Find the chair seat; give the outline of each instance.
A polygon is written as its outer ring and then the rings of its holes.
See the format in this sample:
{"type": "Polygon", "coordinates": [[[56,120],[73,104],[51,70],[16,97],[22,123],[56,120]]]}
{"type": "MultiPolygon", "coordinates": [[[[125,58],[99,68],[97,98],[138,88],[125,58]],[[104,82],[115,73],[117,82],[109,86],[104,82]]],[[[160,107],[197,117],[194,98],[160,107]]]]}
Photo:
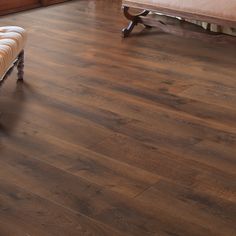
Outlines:
{"type": "Polygon", "coordinates": [[[217,1],[209,0],[156,0],[123,0],[123,5],[131,7],[135,7],[150,10],[164,10],[166,9],[174,12],[194,14],[201,16],[211,17],[215,19],[223,20],[233,22],[235,22],[236,26],[236,0],[219,0],[217,1]]]}
{"type": "Polygon", "coordinates": [[[5,27],[0,27],[0,78],[4,75],[11,66],[12,64],[17,58],[19,54],[23,49],[25,45],[27,36],[26,35],[26,31],[22,28],[14,26],[7,26],[5,27]]]}

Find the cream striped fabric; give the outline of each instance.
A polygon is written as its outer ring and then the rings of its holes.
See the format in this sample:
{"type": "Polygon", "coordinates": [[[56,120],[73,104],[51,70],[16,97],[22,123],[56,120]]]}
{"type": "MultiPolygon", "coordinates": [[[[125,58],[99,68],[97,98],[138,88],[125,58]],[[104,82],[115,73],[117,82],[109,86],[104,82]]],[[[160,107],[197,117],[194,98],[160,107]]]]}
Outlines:
{"type": "Polygon", "coordinates": [[[18,55],[23,49],[25,45],[27,36],[26,37],[26,32],[23,28],[15,26],[8,26],[4,27],[0,27],[0,78],[3,78],[2,77],[10,67],[15,59],[16,59],[18,55]]]}

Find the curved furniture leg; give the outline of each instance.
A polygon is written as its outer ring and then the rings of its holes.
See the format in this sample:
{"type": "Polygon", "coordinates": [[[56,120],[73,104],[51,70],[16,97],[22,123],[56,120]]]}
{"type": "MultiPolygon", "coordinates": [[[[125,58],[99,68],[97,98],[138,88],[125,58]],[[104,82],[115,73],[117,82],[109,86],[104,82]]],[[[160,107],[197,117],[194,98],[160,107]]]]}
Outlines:
{"type": "Polygon", "coordinates": [[[125,38],[129,36],[129,35],[137,24],[137,22],[133,21],[131,21],[128,26],[128,27],[123,29],[122,31],[124,39],[125,38]]]}
{"type": "MultiPolygon", "coordinates": [[[[129,12],[129,7],[124,6],[123,9],[125,17],[129,20],[130,20],[130,22],[127,28],[124,28],[122,31],[124,39],[125,38],[129,36],[129,35],[137,24],[141,22],[140,19],[141,16],[146,16],[150,13],[149,12],[148,10],[145,10],[140,13],[136,15],[131,15],[129,12]]],[[[147,25],[146,27],[148,27],[147,25]]]]}
{"type": "Polygon", "coordinates": [[[18,80],[23,80],[24,74],[24,51],[23,51],[19,54],[17,67],[18,71],[18,80]]]}

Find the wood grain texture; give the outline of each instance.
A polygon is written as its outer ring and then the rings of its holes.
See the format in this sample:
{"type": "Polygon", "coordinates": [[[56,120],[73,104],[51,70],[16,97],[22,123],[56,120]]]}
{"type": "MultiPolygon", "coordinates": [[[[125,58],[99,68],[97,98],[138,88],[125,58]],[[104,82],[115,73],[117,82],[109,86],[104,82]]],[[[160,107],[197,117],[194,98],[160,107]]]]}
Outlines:
{"type": "Polygon", "coordinates": [[[216,44],[164,34],[155,29],[145,30],[140,34],[141,26],[137,28],[130,38],[123,40],[120,36],[120,30],[126,23],[120,10],[121,2],[108,0],[98,1],[92,0],[84,1],[80,0],[26,12],[2,18],[2,25],[20,25],[29,31],[29,40],[26,48],[25,69],[25,83],[16,83],[16,70],[0,89],[0,180],[0,235],[11,236],[33,235],[39,236],[64,235],[81,236],[87,235],[162,236],[236,236],[236,204],[236,82],[236,46],[232,44],[216,44]]]}
{"type": "Polygon", "coordinates": [[[1,0],[0,3],[0,15],[5,15],[11,13],[27,10],[35,8],[42,6],[48,6],[50,5],[65,2],[70,0],[1,0]]]}

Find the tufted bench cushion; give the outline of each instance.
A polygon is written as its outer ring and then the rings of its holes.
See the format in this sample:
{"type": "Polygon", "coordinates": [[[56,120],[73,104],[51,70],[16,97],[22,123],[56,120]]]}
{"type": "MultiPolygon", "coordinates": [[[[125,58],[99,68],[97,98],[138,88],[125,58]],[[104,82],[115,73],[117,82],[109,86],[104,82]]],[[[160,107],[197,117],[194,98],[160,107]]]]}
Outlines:
{"type": "Polygon", "coordinates": [[[5,75],[8,70],[13,64],[15,60],[17,60],[19,55],[23,50],[27,39],[26,32],[23,28],[15,26],[8,26],[4,27],[0,27],[0,80],[5,75]]]}

